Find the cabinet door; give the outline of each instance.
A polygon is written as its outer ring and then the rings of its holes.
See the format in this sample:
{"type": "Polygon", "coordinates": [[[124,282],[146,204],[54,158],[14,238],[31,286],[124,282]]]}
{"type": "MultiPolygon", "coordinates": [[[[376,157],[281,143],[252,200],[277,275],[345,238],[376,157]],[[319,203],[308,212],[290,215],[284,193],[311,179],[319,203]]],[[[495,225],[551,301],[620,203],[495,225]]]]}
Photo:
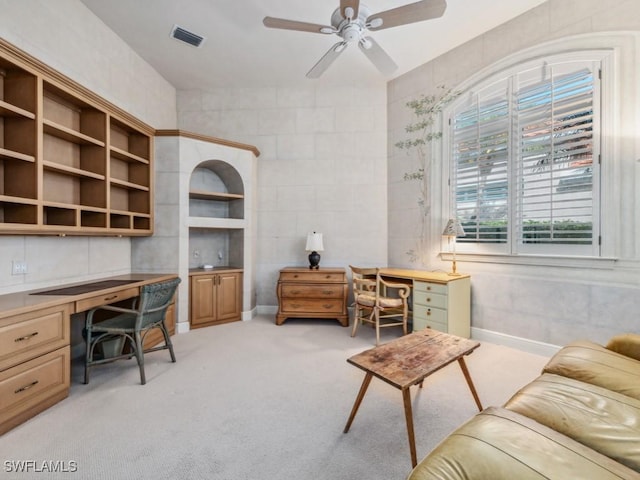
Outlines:
{"type": "Polygon", "coordinates": [[[216,291],[215,284],[218,275],[199,275],[191,277],[191,321],[192,325],[206,324],[216,320],[216,312],[215,295],[216,291]]]}
{"type": "Polygon", "coordinates": [[[241,281],[242,275],[239,273],[222,273],[217,275],[218,279],[217,284],[217,320],[221,320],[240,319],[241,307],[240,303],[242,283],[241,281]]]}

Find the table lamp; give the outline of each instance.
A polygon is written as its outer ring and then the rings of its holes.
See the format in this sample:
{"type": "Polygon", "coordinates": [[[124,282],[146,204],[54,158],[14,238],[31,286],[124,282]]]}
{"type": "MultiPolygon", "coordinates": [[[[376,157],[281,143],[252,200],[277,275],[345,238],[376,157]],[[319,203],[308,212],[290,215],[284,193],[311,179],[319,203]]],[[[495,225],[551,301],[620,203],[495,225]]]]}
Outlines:
{"type": "Polygon", "coordinates": [[[458,219],[449,219],[442,234],[442,235],[447,237],[450,243],[453,238],[453,248],[452,252],[453,254],[452,271],[447,274],[455,277],[460,275],[456,270],[456,237],[460,237],[465,236],[465,232],[461,224],[458,219]]]}
{"type": "Polygon", "coordinates": [[[307,251],[311,252],[308,257],[309,259],[309,269],[319,269],[320,255],[317,251],[323,251],[323,238],[322,233],[313,232],[307,235],[306,250],[307,251]]]}

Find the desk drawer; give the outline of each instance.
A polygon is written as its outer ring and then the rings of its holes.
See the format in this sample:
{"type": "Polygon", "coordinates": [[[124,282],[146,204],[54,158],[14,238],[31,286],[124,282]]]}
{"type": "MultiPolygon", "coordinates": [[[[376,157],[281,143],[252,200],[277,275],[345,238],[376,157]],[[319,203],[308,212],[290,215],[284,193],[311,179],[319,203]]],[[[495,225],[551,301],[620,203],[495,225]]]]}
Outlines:
{"type": "Polygon", "coordinates": [[[448,318],[447,311],[443,309],[430,307],[429,306],[421,305],[414,304],[413,312],[413,316],[414,320],[429,321],[445,324],[445,326],[448,322],[448,318]]]}
{"type": "Polygon", "coordinates": [[[419,305],[417,304],[433,307],[440,308],[446,310],[447,308],[447,296],[441,294],[429,292],[421,291],[414,291],[414,305],[419,305]]]}
{"type": "Polygon", "coordinates": [[[290,298],[297,298],[301,297],[306,298],[343,298],[344,286],[337,284],[323,284],[311,285],[307,284],[303,285],[291,284],[281,284],[281,293],[283,297],[290,298]]]}
{"type": "Polygon", "coordinates": [[[335,272],[313,271],[305,272],[288,272],[284,271],[280,273],[279,281],[286,282],[322,283],[345,283],[346,281],[345,274],[340,272],[335,272]]]}
{"type": "Polygon", "coordinates": [[[70,347],[66,346],[37,358],[0,372],[0,431],[4,431],[3,424],[14,417],[25,413],[50,397],[62,395],[66,396],[70,385],[70,347]]]}
{"type": "Polygon", "coordinates": [[[300,313],[319,314],[323,313],[343,314],[344,302],[342,299],[319,299],[315,300],[297,299],[283,299],[282,304],[282,313],[300,313]]]}
{"type": "Polygon", "coordinates": [[[446,284],[441,284],[430,282],[414,281],[414,292],[419,292],[436,293],[446,295],[448,288],[446,284]]]}
{"type": "Polygon", "coordinates": [[[114,303],[123,300],[136,297],[138,296],[140,291],[139,287],[132,287],[110,293],[91,297],[76,301],[76,312],[82,312],[96,307],[114,303]]]}
{"type": "Polygon", "coordinates": [[[448,324],[430,320],[419,320],[414,317],[413,328],[413,332],[418,331],[427,328],[439,331],[444,333],[448,333],[448,324]]]}
{"type": "Polygon", "coordinates": [[[4,319],[0,321],[0,371],[1,371],[45,353],[70,344],[70,320],[71,304],[63,305],[35,311],[9,318],[4,319]]]}

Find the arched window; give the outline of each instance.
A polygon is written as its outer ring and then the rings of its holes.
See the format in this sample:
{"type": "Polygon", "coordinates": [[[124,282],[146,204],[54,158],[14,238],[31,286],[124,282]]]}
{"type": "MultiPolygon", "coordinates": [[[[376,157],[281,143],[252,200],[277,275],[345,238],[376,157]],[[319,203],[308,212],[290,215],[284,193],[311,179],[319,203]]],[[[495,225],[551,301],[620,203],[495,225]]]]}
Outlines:
{"type": "Polygon", "coordinates": [[[446,154],[449,160],[450,210],[461,222],[466,236],[456,239],[461,251],[481,253],[600,256],[600,199],[602,115],[602,79],[607,73],[609,51],[580,51],[542,58],[522,63],[496,73],[465,89],[445,110],[446,154]]]}

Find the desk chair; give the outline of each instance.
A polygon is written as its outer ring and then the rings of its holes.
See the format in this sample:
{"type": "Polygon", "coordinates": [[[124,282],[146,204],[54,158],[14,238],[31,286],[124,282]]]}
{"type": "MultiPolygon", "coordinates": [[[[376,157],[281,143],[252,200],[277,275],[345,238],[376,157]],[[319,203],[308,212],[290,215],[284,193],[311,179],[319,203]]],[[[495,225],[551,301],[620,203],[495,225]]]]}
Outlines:
{"type": "Polygon", "coordinates": [[[171,357],[172,362],[176,362],[174,351],[165,323],[166,312],[171,303],[181,279],[177,278],[167,281],[141,286],[140,296],[135,299],[133,308],[129,309],[108,305],[95,308],[87,313],[85,329],[86,345],[84,384],[89,384],[89,371],[90,367],[120,359],[136,357],[140,372],[141,384],[146,384],[144,365],[144,354],[154,351],[168,349],[171,357]],[[94,358],[97,346],[106,341],[111,341],[120,337],[129,344],[129,351],[125,353],[119,352],[112,356],[103,355],[102,358],[94,358]],[[165,341],[163,345],[143,350],[143,345],[146,334],[154,328],[160,328],[165,341]],[[99,322],[94,323],[94,314],[100,310],[120,313],[115,316],[99,322]]]}
{"type": "Polygon", "coordinates": [[[408,298],[410,294],[410,288],[407,284],[389,282],[382,279],[378,268],[360,268],[351,266],[354,300],[354,322],[351,336],[355,337],[359,323],[369,323],[374,325],[376,329],[376,345],[380,344],[380,328],[399,326],[403,326],[403,334],[407,335],[408,309],[408,298]]]}

